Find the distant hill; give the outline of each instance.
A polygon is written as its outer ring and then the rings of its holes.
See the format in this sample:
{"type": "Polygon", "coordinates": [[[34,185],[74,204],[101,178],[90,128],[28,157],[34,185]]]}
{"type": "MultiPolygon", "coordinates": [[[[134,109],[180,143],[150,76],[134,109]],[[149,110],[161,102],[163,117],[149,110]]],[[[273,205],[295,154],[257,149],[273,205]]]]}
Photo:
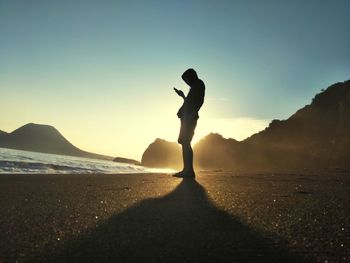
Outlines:
{"type": "MultiPolygon", "coordinates": [[[[210,169],[249,170],[281,170],[311,168],[324,168],[345,167],[350,168],[350,80],[334,84],[315,96],[311,104],[302,108],[286,120],[273,120],[266,129],[240,142],[232,139],[226,139],[217,134],[210,134],[194,145],[195,163],[199,168],[210,169]]],[[[161,154],[157,151],[160,161],[153,160],[153,164],[158,167],[170,153],[161,154]]],[[[149,151],[148,155],[153,156],[149,151]]]]}
{"type": "Polygon", "coordinates": [[[88,152],[81,150],[73,145],[67,140],[63,136],[58,130],[51,126],[31,123],[29,123],[21,127],[10,133],[0,132],[0,147],[30,151],[75,156],[99,159],[112,160],[112,157],[88,152]]]}
{"type": "Polygon", "coordinates": [[[141,164],[145,166],[152,167],[172,168],[179,169],[182,167],[182,161],[181,148],[177,143],[173,142],[169,142],[165,140],[161,139],[157,139],[152,143],[151,143],[142,155],[141,164]]]}
{"type": "Polygon", "coordinates": [[[236,156],[238,152],[239,144],[240,144],[237,140],[231,139],[227,139],[223,138],[220,134],[211,133],[199,141],[194,147],[195,166],[205,169],[218,169],[229,170],[238,165],[236,156]]]}

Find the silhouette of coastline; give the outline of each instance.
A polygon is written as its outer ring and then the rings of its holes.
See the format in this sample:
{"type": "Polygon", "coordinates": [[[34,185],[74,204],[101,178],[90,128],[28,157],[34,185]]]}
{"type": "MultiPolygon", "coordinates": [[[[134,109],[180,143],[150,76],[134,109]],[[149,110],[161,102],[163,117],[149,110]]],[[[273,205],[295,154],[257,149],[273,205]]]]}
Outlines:
{"type": "Polygon", "coordinates": [[[73,156],[106,160],[113,160],[117,162],[136,164],[141,164],[138,161],[131,159],[120,157],[113,158],[113,157],[84,151],[71,144],[54,126],[30,123],[29,123],[21,127],[10,133],[7,133],[0,130],[0,147],[21,150],[55,154],[73,156]]]}
{"type": "MultiPolygon", "coordinates": [[[[302,108],[286,120],[273,120],[266,129],[242,141],[237,141],[233,139],[226,139],[218,134],[210,134],[199,141],[193,148],[195,166],[199,169],[214,169],[244,171],[278,171],[294,170],[332,168],[350,169],[350,80],[332,85],[315,96],[311,104],[302,108]]],[[[177,169],[180,158],[177,148],[161,147],[160,141],[164,144],[169,143],[158,139],[147,148],[142,157],[142,165],[161,168],[165,165],[177,169]],[[167,160],[167,156],[172,156],[173,162],[171,166],[167,160]]]]}

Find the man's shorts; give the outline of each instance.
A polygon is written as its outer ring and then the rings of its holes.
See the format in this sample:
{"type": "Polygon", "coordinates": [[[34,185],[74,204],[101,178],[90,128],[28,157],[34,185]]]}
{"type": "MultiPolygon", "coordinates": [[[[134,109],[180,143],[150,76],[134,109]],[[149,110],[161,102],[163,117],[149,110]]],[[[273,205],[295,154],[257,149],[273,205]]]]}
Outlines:
{"type": "Polygon", "coordinates": [[[183,118],[182,120],[181,118],[181,124],[180,131],[178,139],[178,143],[181,144],[185,144],[190,143],[194,135],[194,131],[196,127],[197,123],[197,118],[187,119],[183,118]]]}

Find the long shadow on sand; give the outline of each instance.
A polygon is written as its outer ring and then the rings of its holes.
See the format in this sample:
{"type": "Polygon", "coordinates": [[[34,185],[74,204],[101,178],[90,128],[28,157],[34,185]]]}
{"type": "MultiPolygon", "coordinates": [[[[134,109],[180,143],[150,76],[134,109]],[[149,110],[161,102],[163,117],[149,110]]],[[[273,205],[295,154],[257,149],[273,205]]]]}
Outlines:
{"type": "Polygon", "coordinates": [[[225,212],[218,210],[209,200],[203,187],[194,180],[183,180],[172,192],[161,198],[145,200],[121,213],[112,217],[101,225],[76,239],[68,241],[54,252],[41,255],[42,261],[49,262],[301,262],[302,260],[300,256],[274,243],[272,239],[268,238],[253,230],[225,212]]]}

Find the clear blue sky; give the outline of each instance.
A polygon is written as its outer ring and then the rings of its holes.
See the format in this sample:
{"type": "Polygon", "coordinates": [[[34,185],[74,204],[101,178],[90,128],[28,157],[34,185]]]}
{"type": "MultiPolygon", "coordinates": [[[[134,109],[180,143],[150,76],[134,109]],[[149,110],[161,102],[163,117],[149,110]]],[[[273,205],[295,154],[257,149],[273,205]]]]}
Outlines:
{"type": "Polygon", "coordinates": [[[111,155],[140,158],[144,148],[158,136],[175,141],[179,124],[175,114],[181,103],[172,90],[173,85],[187,92],[187,86],[181,80],[181,73],[189,67],[194,67],[207,86],[207,95],[197,133],[198,138],[210,131],[222,133],[226,136],[241,139],[262,128],[273,118],[284,119],[309,102],[317,92],[335,82],[350,79],[350,15],[350,1],[333,0],[253,1],[91,1],[26,1],[0,1],[0,129],[9,132],[28,122],[52,124],[79,148],[111,155]]]}

